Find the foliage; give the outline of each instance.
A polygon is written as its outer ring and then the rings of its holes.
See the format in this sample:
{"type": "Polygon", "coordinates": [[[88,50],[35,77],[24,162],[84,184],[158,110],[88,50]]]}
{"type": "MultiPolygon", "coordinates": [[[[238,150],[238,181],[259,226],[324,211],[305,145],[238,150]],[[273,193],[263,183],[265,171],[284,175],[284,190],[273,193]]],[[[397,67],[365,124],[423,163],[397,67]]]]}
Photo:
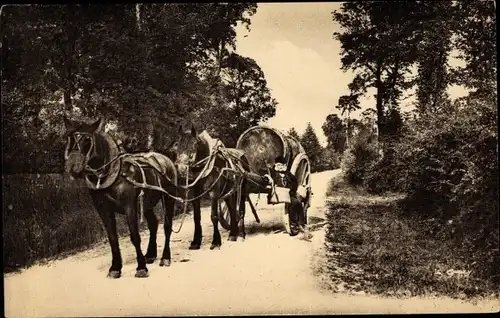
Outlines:
{"type": "Polygon", "coordinates": [[[216,135],[229,147],[235,147],[237,139],[246,129],[268,119],[274,115],[277,103],[267,86],[267,82],[261,69],[253,59],[241,56],[235,53],[230,53],[227,57],[222,60],[221,69],[221,82],[217,88],[220,97],[213,99],[213,104],[208,104],[196,114],[197,121],[201,127],[210,131],[216,131],[216,135]]]}
{"type": "Polygon", "coordinates": [[[300,141],[300,137],[298,133],[295,129],[295,128],[291,127],[293,128],[290,128],[287,132],[288,135],[294,138],[298,141],[300,141]]]}
{"type": "Polygon", "coordinates": [[[311,123],[308,123],[304,132],[300,140],[301,143],[309,158],[311,165],[311,171],[314,172],[318,171],[320,160],[323,150],[321,145],[315,132],[313,127],[312,127],[311,123]]]}
{"type": "Polygon", "coordinates": [[[408,202],[403,195],[391,195],[377,196],[369,194],[362,188],[355,188],[346,183],[343,175],[336,175],[330,182],[327,191],[329,202],[326,214],[328,221],[325,246],[329,265],[323,273],[328,275],[330,288],[359,291],[398,296],[441,295],[464,298],[494,294],[497,298],[500,291],[498,287],[498,264],[492,260],[498,257],[498,242],[495,249],[477,247],[473,248],[467,244],[461,244],[467,241],[465,236],[454,228],[454,223],[443,224],[436,218],[423,218],[418,214],[408,214],[408,202]]]}
{"type": "Polygon", "coordinates": [[[417,86],[416,88],[417,106],[419,111],[436,111],[438,107],[443,105],[448,98],[446,90],[451,80],[447,60],[450,54],[452,47],[452,40],[453,20],[455,7],[453,6],[452,1],[447,0],[434,3],[422,2],[418,8],[425,20],[414,32],[418,34],[421,40],[417,47],[417,75],[414,82],[417,86]]]}
{"type": "MultiPolygon", "coordinates": [[[[102,222],[92,203],[88,190],[84,183],[72,181],[61,174],[15,174],[2,177],[3,196],[2,207],[4,214],[3,234],[4,270],[9,271],[16,270],[22,267],[29,266],[42,259],[75,252],[89,247],[97,243],[106,242],[106,233],[102,222]]],[[[129,231],[125,216],[117,215],[116,219],[119,235],[128,239],[129,231]]],[[[161,223],[164,213],[160,203],[155,208],[155,214],[161,223]]],[[[143,230],[147,229],[147,225],[145,221],[140,225],[143,230]]],[[[206,206],[211,203],[202,201],[202,205],[206,206]]],[[[176,216],[182,210],[176,210],[176,216]]]]}
{"type": "Polygon", "coordinates": [[[384,111],[389,105],[397,106],[402,96],[403,91],[410,87],[410,83],[405,80],[404,74],[408,71],[415,59],[415,47],[417,39],[412,32],[417,24],[419,16],[414,9],[418,4],[411,2],[396,2],[355,1],[344,3],[339,11],[333,11],[333,20],[341,25],[343,32],[335,32],[333,37],[341,43],[342,67],[343,71],[351,70],[355,72],[355,77],[348,87],[351,93],[340,97],[337,108],[350,112],[359,108],[359,99],[372,87],[376,89],[376,97],[377,123],[381,137],[385,135],[385,120],[384,111]]]}
{"type": "MultiPolygon", "coordinates": [[[[2,184],[4,190],[2,208],[4,212],[4,264],[6,270],[30,265],[36,260],[72,250],[89,246],[104,239],[106,235],[100,219],[93,207],[89,196],[85,188],[62,178],[62,175],[51,174],[49,175],[12,175],[3,177],[2,184]]],[[[127,228],[125,222],[119,222],[122,235],[127,228]]]]}
{"type": "Polygon", "coordinates": [[[340,168],[341,158],[341,154],[336,151],[332,148],[327,146],[327,147],[322,148],[322,151],[317,163],[316,172],[319,172],[327,170],[339,169],[340,168]]]}
{"type": "Polygon", "coordinates": [[[421,220],[428,219],[436,220],[432,234],[434,238],[455,244],[461,248],[461,254],[466,260],[477,277],[498,283],[498,264],[494,260],[498,255],[498,158],[497,112],[495,99],[480,99],[469,97],[456,102],[452,112],[438,114],[434,113],[422,116],[406,126],[404,135],[401,139],[385,149],[383,158],[375,164],[368,147],[353,148],[366,151],[352,152],[354,160],[345,160],[347,180],[353,184],[362,185],[371,193],[381,193],[389,191],[397,191],[405,193],[407,198],[402,208],[408,216],[421,220]]]}
{"type": "MultiPolygon", "coordinates": [[[[85,5],[51,5],[5,6],[2,11],[2,92],[3,130],[11,139],[6,140],[3,149],[9,161],[9,171],[58,171],[62,164],[60,156],[65,141],[58,138],[62,133],[61,117],[63,113],[85,119],[101,116],[118,125],[119,133],[136,142],[123,141],[131,145],[132,150],[164,149],[169,145],[179,119],[193,113],[211,103],[214,83],[221,83],[220,62],[231,55],[230,50],[235,48],[235,27],[239,23],[249,27],[251,16],[257,11],[255,3],[240,3],[230,4],[208,3],[195,5],[189,4],[85,5]],[[34,167],[34,160],[41,164],[34,167]]],[[[255,114],[251,110],[243,117],[257,120],[272,115],[272,111],[262,113],[261,108],[256,108],[255,114]]],[[[207,119],[212,125],[218,127],[223,111],[207,119]]],[[[242,92],[249,98],[259,99],[259,90],[242,92]]],[[[265,81],[258,88],[265,92],[265,81]]],[[[239,114],[235,113],[234,120],[241,121],[239,114]]],[[[261,70],[254,64],[253,69],[261,70]]]]}
{"type": "Polygon", "coordinates": [[[380,158],[378,150],[378,146],[375,133],[373,129],[373,125],[369,122],[364,121],[359,123],[357,134],[353,138],[343,155],[341,166],[346,180],[350,184],[360,186],[364,185],[365,179],[367,179],[367,175],[372,169],[374,165],[378,162],[380,158]]]}
{"type": "MultiPolygon", "coordinates": [[[[84,120],[105,118],[110,134],[122,142],[127,151],[166,150],[176,134],[179,119],[194,116],[204,108],[211,108],[211,116],[203,117],[203,123],[233,137],[253,123],[273,115],[275,103],[270,94],[261,69],[255,62],[238,56],[240,60],[249,61],[248,71],[255,86],[240,91],[237,98],[251,106],[245,113],[227,112],[230,101],[221,69],[221,62],[231,56],[236,44],[236,25],[250,26],[250,18],[256,11],[257,3],[154,4],[107,5],[91,4],[2,6],[2,146],[5,181],[4,201],[13,206],[4,205],[4,262],[11,267],[28,265],[38,259],[88,245],[103,238],[102,223],[90,204],[90,199],[83,190],[55,175],[37,177],[17,175],[21,173],[62,172],[64,146],[62,114],[84,120]]],[[[235,65],[226,65],[226,71],[235,65]]]]}
{"type": "Polygon", "coordinates": [[[481,93],[497,92],[497,75],[496,22],[496,14],[493,1],[474,1],[472,2],[457,2],[455,20],[456,48],[460,51],[459,58],[466,63],[453,71],[456,82],[481,93]]]}
{"type": "MultiPolygon", "coordinates": [[[[354,193],[351,201],[344,199],[330,203],[326,214],[328,221],[325,240],[325,245],[327,250],[328,266],[324,271],[332,283],[330,287],[339,292],[339,288],[350,291],[361,291],[389,296],[407,297],[423,295],[428,296],[439,296],[444,295],[462,299],[478,296],[489,296],[494,292],[498,298],[498,283],[470,266],[472,260],[467,257],[468,249],[431,235],[431,230],[439,225],[433,220],[426,221],[401,215],[398,201],[388,198],[364,196],[359,193],[354,193]]],[[[342,196],[346,197],[345,188],[342,196]]]]}
{"type": "Polygon", "coordinates": [[[337,152],[341,154],[343,153],[346,145],[346,128],[344,124],[337,114],[331,114],[326,117],[326,120],[322,126],[323,131],[326,137],[328,142],[328,146],[332,148],[337,152]]]}
{"type": "MultiPolygon", "coordinates": [[[[404,58],[404,66],[416,65],[418,72],[411,84],[416,84],[416,112],[407,116],[400,111],[398,103],[386,103],[381,110],[378,90],[376,107],[378,123],[383,117],[383,157],[376,156],[378,145],[358,135],[343,159],[346,180],[353,185],[360,185],[372,193],[399,191],[408,196],[401,208],[405,214],[416,222],[431,220],[429,236],[450,246],[472,271],[476,278],[498,284],[498,264],[494,261],[498,256],[498,179],[496,63],[496,18],[490,1],[462,2],[443,1],[430,3],[419,2],[397,5],[410,10],[401,10],[399,19],[408,18],[408,35],[401,34],[401,23],[389,23],[391,15],[384,17],[378,15],[385,5],[377,2],[345,4],[341,12],[333,14],[347,32],[337,35],[343,46],[343,66],[358,71],[357,84],[350,84],[351,94],[358,93],[357,89],[373,83],[360,76],[373,64],[373,57],[391,57],[380,45],[392,35],[399,35],[398,41],[391,42],[388,48],[396,51],[397,59],[404,58]],[[470,95],[451,103],[445,91],[451,83],[461,84],[471,89],[470,95]],[[465,65],[452,69],[445,61],[454,48],[465,65]],[[400,52],[407,52],[410,47],[413,51],[405,57],[398,56],[400,52]],[[374,48],[373,52],[367,51],[367,43],[374,48]]],[[[405,85],[403,79],[398,79],[401,91],[405,85]]]]}

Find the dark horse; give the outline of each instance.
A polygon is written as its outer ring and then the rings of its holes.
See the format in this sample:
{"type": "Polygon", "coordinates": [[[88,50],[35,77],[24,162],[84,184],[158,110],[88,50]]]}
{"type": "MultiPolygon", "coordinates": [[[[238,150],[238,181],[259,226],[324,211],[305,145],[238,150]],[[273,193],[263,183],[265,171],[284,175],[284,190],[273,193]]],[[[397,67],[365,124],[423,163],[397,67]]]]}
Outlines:
{"type": "Polygon", "coordinates": [[[165,244],[161,260],[160,266],[169,266],[171,262],[170,239],[174,206],[174,200],[161,192],[148,189],[142,189],[135,186],[130,182],[144,183],[161,187],[168,191],[175,191],[175,186],[172,180],[176,180],[176,170],[171,160],[167,157],[157,153],[148,153],[154,157],[154,165],[149,165],[147,157],[139,155],[137,160],[132,160],[136,154],[120,154],[116,142],[104,130],[104,121],[100,119],[91,124],[68,119],[64,117],[67,141],[65,153],[65,172],[69,174],[71,178],[84,178],[89,189],[92,200],[104,224],[111,248],[112,256],[112,263],[108,274],[108,278],[117,278],[121,277],[122,262],[117,233],[115,213],[124,214],[127,218],[131,241],[137,252],[137,262],[136,277],[147,277],[149,273],[145,263],[153,263],[157,256],[157,246],[156,241],[158,222],[152,208],[162,199],[165,215],[164,229],[165,233],[165,244]],[[142,254],[139,228],[140,214],[143,209],[150,233],[150,237],[146,255],[142,254]],[[136,164],[139,159],[142,165],[136,164]]]}
{"type": "MultiPolygon", "coordinates": [[[[210,249],[219,248],[222,244],[218,224],[219,220],[218,207],[219,200],[224,200],[229,210],[231,218],[231,229],[227,240],[236,241],[238,236],[245,238],[244,224],[240,223],[242,231],[239,231],[238,223],[242,219],[237,217],[237,209],[244,210],[246,195],[246,179],[234,172],[229,159],[221,152],[214,148],[214,143],[219,142],[219,145],[224,145],[218,140],[212,139],[205,130],[198,135],[192,123],[185,129],[180,125],[178,138],[170,148],[170,154],[173,159],[179,175],[179,188],[189,192],[194,212],[194,222],[195,226],[193,240],[190,244],[190,249],[200,249],[202,238],[200,200],[207,192],[211,200],[211,219],[213,226],[213,239],[210,249]],[[187,179],[190,186],[185,186],[187,179]]],[[[235,161],[244,160],[243,153],[235,149],[235,161]]],[[[228,148],[224,148],[227,155],[228,148]]]]}

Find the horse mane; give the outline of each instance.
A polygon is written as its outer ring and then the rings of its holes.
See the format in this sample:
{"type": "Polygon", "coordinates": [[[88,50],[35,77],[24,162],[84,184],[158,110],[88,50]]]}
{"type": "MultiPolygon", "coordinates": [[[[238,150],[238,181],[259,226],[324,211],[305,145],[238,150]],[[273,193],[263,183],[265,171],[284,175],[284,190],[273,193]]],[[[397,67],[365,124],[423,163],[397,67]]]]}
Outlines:
{"type": "MultiPolygon", "coordinates": [[[[94,168],[99,168],[108,163],[115,158],[120,155],[120,151],[117,142],[113,139],[111,135],[103,131],[95,134],[95,150],[97,158],[94,162],[99,166],[94,168]]],[[[120,160],[116,160],[104,169],[107,171],[107,176],[101,183],[99,187],[97,187],[97,177],[90,175],[85,178],[87,185],[92,189],[103,189],[108,187],[113,184],[117,177],[120,171],[120,160]]]]}
{"type": "MultiPolygon", "coordinates": [[[[197,135],[197,139],[198,143],[202,145],[204,152],[203,154],[207,155],[205,156],[210,156],[217,141],[217,139],[212,138],[206,130],[203,130],[202,132],[197,135]]],[[[223,143],[220,140],[219,143],[223,143]]],[[[198,159],[202,159],[204,158],[200,158],[198,159]]]]}
{"type": "Polygon", "coordinates": [[[111,135],[103,131],[95,134],[95,141],[96,153],[98,157],[102,158],[103,162],[100,164],[105,164],[120,154],[118,144],[111,136],[111,135]]]}

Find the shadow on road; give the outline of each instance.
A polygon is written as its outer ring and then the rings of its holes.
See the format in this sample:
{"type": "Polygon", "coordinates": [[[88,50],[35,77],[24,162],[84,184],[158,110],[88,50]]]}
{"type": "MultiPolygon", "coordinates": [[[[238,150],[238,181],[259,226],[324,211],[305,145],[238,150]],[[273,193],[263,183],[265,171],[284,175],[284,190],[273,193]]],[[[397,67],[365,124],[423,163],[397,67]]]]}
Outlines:
{"type": "Polygon", "coordinates": [[[279,221],[265,221],[267,222],[255,223],[251,223],[248,225],[246,225],[246,231],[247,235],[268,234],[274,233],[277,232],[283,232],[285,231],[285,227],[283,223],[279,221]]]}
{"type": "Polygon", "coordinates": [[[314,216],[310,216],[308,217],[309,231],[314,232],[321,229],[324,226],[328,223],[326,219],[321,217],[314,216]]]}

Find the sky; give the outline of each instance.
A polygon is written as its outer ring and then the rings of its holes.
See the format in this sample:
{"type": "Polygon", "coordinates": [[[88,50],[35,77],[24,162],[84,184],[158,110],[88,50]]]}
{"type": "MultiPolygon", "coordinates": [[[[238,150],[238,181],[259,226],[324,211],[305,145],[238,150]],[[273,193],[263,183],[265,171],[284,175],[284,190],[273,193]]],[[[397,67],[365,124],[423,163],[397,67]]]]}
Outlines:
{"type": "MultiPolygon", "coordinates": [[[[347,86],[354,76],[352,72],[344,73],[341,69],[340,42],[333,39],[333,33],[341,31],[339,27],[332,19],[332,11],[341,8],[342,2],[307,2],[303,3],[258,3],[257,13],[251,17],[250,32],[240,25],[236,28],[237,34],[236,52],[241,55],[252,58],[256,61],[263,71],[272,94],[278,103],[275,116],[265,123],[280,130],[286,131],[293,127],[301,135],[310,121],[322,145],[326,146],[326,140],[321,127],[330,113],[337,113],[340,117],[340,113],[335,107],[340,96],[348,93],[347,86]]],[[[362,109],[352,115],[356,117],[365,109],[374,107],[373,93],[369,90],[365,98],[360,100],[362,109]]],[[[452,87],[450,93],[455,96],[463,94],[463,90],[452,87]]]]}

